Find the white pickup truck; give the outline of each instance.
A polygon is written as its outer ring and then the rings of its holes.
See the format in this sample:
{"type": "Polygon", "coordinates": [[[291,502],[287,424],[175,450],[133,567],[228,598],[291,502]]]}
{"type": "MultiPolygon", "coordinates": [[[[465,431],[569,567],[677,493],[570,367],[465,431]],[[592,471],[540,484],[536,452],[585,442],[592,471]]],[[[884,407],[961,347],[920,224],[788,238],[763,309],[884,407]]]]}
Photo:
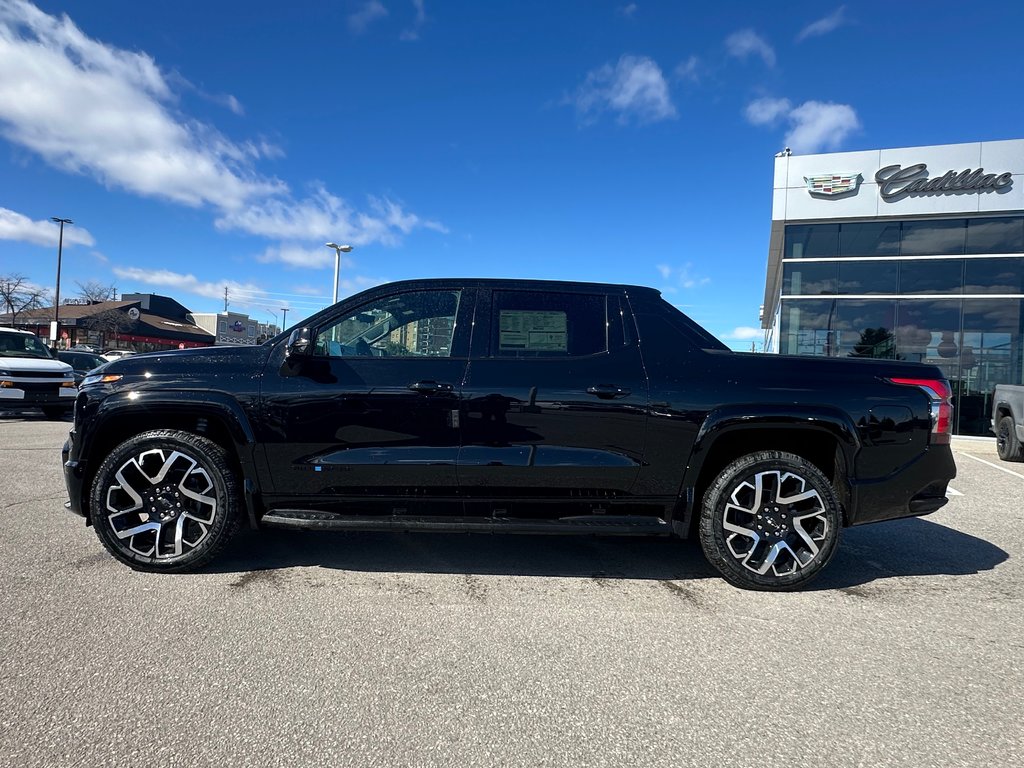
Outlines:
{"type": "Polygon", "coordinates": [[[996,433],[998,455],[1005,461],[1024,461],[1024,386],[1014,385],[996,385],[993,401],[992,431],[996,433]]]}
{"type": "Polygon", "coordinates": [[[11,328],[0,328],[0,408],[13,408],[17,409],[40,408],[47,417],[53,419],[60,418],[71,412],[77,393],[73,370],[70,365],[55,359],[43,342],[32,333],[11,328]]]}

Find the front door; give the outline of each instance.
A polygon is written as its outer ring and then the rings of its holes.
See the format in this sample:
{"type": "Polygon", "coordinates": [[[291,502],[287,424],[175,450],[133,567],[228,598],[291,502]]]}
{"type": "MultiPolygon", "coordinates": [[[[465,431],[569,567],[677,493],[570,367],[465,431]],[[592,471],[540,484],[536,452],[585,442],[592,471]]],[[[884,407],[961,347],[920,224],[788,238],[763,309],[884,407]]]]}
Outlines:
{"type": "Polygon", "coordinates": [[[364,512],[357,502],[380,502],[391,511],[401,510],[403,497],[449,499],[457,494],[456,460],[459,447],[458,405],[469,345],[474,295],[455,288],[386,293],[356,306],[343,307],[339,314],[311,329],[312,354],[287,360],[282,353],[273,357],[265,377],[264,398],[266,456],[273,489],[268,505],[364,512]]]}
{"type": "Polygon", "coordinates": [[[632,321],[623,297],[601,293],[497,290],[478,308],[474,349],[463,389],[461,426],[463,445],[459,455],[459,482],[465,498],[480,500],[471,510],[485,514],[507,507],[500,501],[519,502],[509,516],[543,516],[545,507],[534,502],[625,498],[633,486],[643,459],[648,390],[632,321]]]}

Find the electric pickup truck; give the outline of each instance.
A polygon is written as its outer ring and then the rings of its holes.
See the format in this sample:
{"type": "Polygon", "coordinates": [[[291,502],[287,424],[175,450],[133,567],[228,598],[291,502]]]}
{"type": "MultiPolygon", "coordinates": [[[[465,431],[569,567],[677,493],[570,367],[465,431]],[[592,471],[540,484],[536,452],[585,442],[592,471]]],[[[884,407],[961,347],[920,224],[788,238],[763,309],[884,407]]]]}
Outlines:
{"type": "Polygon", "coordinates": [[[947,482],[953,478],[950,386],[937,367],[894,360],[734,353],[650,288],[592,283],[470,279],[429,279],[381,285],[340,302],[259,346],[215,347],[135,355],[95,369],[82,383],[63,456],[70,511],[83,516],[112,556],[138,570],[169,572],[199,568],[217,555],[241,524],[258,529],[446,531],[695,537],[711,564],[736,587],[765,590],[799,589],[834,557],[843,527],[931,513],[946,503],[947,482]]]}

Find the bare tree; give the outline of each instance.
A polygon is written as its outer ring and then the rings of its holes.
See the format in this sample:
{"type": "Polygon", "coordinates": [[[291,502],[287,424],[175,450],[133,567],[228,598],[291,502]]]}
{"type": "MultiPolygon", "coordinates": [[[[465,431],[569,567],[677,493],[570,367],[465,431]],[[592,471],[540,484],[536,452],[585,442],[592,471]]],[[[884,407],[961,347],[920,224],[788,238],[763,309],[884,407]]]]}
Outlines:
{"type": "Polygon", "coordinates": [[[27,278],[19,274],[12,274],[8,275],[0,275],[0,305],[9,316],[11,326],[15,326],[18,313],[28,310],[36,309],[46,306],[48,299],[48,294],[46,290],[29,282],[27,278]]]}
{"type": "Polygon", "coordinates": [[[116,300],[116,286],[113,284],[107,285],[95,280],[91,280],[85,283],[75,281],[79,289],[78,297],[92,303],[116,300]]]}
{"type": "Polygon", "coordinates": [[[114,335],[130,331],[136,323],[129,318],[126,312],[119,308],[112,307],[92,315],[79,319],[78,326],[100,335],[100,345],[106,347],[114,335]]]}

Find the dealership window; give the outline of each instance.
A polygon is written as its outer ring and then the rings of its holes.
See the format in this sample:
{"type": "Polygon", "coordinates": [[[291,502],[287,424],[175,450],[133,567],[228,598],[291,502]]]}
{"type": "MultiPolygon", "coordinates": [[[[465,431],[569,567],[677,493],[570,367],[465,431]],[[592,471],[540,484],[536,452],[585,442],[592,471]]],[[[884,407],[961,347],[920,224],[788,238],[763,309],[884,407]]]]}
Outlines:
{"type": "Polygon", "coordinates": [[[832,258],[839,255],[839,224],[823,224],[821,225],[801,225],[786,227],[785,258],[832,258]]]}
{"type": "Polygon", "coordinates": [[[897,287],[898,261],[852,261],[838,263],[838,294],[857,294],[894,293],[897,287]]]}
{"type": "Polygon", "coordinates": [[[492,354],[501,357],[561,357],[590,355],[607,351],[607,327],[605,296],[567,293],[541,293],[510,291],[496,291],[493,296],[492,327],[492,354]]]}
{"type": "Polygon", "coordinates": [[[1024,336],[1021,332],[1023,300],[968,299],[963,301],[963,330],[959,352],[961,367],[957,415],[961,432],[969,434],[986,434],[991,414],[991,396],[996,384],[1021,383],[1024,355],[1024,336]]]}
{"type": "Polygon", "coordinates": [[[220,320],[218,324],[218,328],[220,333],[226,333],[227,329],[227,325],[226,320],[220,320]]]}
{"type": "Polygon", "coordinates": [[[836,331],[836,347],[834,355],[876,358],[894,358],[895,352],[896,300],[849,300],[837,302],[834,324],[836,331]]]}
{"type": "Polygon", "coordinates": [[[965,260],[964,294],[1024,294],[1024,258],[975,258],[965,260]]]}
{"type": "Polygon", "coordinates": [[[780,314],[780,345],[783,354],[830,356],[835,354],[835,341],[833,327],[836,302],[831,299],[825,299],[785,301],[780,314]]]}
{"type": "Polygon", "coordinates": [[[961,255],[965,253],[966,227],[966,219],[954,219],[952,220],[936,220],[904,222],[902,226],[901,255],[961,255]]]}
{"type": "Polygon", "coordinates": [[[1020,253],[1024,252],[1024,217],[1001,217],[968,220],[966,246],[966,253],[971,254],[987,254],[1020,253]]]}
{"type": "Polygon", "coordinates": [[[785,264],[783,275],[783,287],[782,291],[784,295],[831,295],[836,293],[837,273],[837,262],[797,262],[785,264]]]}
{"type": "Polygon", "coordinates": [[[451,355],[451,346],[460,296],[460,291],[420,291],[385,296],[360,307],[357,311],[319,331],[314,346],[315,354],[332,357],[447,357],[451,355]]]}
{"type": "Polygon", "coordinates": [[[928,259],[926,260],[905,260],[900,262],[899,285],[899,292],[906,295],[939,294],[960,294],[963,286],[964,259],[928,259]]]}
{"type": "Polygon", "coordinates": [[[895,256],[899,255],[900,243],[900,222],[868,222],[844,224],[840,226],[840,254],[844,257],[858,257],[895,256]]]}

